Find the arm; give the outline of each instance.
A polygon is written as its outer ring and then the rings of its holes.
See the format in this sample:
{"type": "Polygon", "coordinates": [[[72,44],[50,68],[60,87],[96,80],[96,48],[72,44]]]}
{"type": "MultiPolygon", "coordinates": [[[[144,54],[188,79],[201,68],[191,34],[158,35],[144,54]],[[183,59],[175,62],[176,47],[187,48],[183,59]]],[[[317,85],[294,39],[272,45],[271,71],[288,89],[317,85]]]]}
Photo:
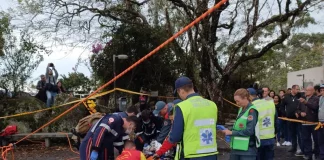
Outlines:
{"type": "Polygon", "coordinates": [[[161,131],[158,135],[157,137],[157,141],[160,143],[164,143],[163,142],[168,135],[171,129],[171,124],[170,120],[164,120],[163,125],[161,129],[161,131]]]}
{"type": "Polygon", "coordinates": [[[181,109],[177,106],[176,106],[174,115],[175,113],[173,124],[171,128],[170,134],[169,141],[173,144],[180,142],[182,140],[184,129],[184,122],[183,115],[181,109]]]}
{"type": "Polygon", "coordinates": [[[42,88],[42,86],[41,81],[38,81],[36,88],[39,90],[43,89],[42,88]]]}
{"type": "Polygon", "coordinates": [[[169,150],[172,149],[173,146],[174,148],[175,144],[170,143],[168,139],[169,138],[166,138],[163,143],[159,150],[155,152],[157,153],[156,154],[160,157],[161,156],[169,150]]]}
{"type": "Polygon", "coordinates": [[[275,130],[275,134],[277,134],[277,130],[278,132],[280,128],[279,127],[279,123],[278,114],[279,113],[275,112],[275,122],[274,120],[275,124],[274,123],[275,130]]]}
{"type": "Polygon", "coordinates": [[[313,97],[310,102],[310,100],[304,105],[314,111],[318,111],[319,107],[319,98],[317,97],[313,97]]]}
{"type": "Polygon", "coordinates": [[[237,131],[233,130],[232,133],[233,136],[251,136],[255,135],[255,127],[257,123],[258,115],[257,111],[253,109],[252,108],[249,112],[248,121],[247,119],[246,129],[244,130],[237,131]]]}
{"type": "Polygon", "coordinates": [[[115,127],[115,123],[117,122],[113,122],[109,124],[108,122],[104,122],[104,121],[100,123],[99,126],[95,129],[94,134],[92,141],[92,149],[98,151],[101,146],[103,142],[105,137],[110,133],[112,134],[110,135],[112,136],[106,137],[111,139],[111,144],[117,137],[119,135],[115,133],[118,133],[114,130],[112,129],[115,127]]]}
{"type": "Polygon", "coordinates": [[[45,77],[48,78],[49,74],[49,64],[46,68],[45,77]]]}
{"type": "Polygon", "coordinates": [[[55,67],[53,67],[53,68],[55,75],[55,79],[57,82],[58,74],[58,73],[55,67]]]}

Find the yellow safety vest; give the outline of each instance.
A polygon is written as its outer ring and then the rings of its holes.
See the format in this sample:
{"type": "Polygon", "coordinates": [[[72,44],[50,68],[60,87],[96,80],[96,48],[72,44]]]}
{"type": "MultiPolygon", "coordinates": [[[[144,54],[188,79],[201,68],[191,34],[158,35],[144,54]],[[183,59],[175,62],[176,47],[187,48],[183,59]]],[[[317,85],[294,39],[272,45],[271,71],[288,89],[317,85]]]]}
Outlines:
{"type": "Polygon", "coordinates": [[[275,121],[275,116],[276,110],[273,101],[261,99],[259,99],[252,102],[258,112],[258,121],[256,127],[259,132],[260,138],[261,140],[266,139],[270,139],[275,137],[275,125],[274,127],[275,121]]]}
{"type": "Polygon", "coordinates": [[[180,154],[183,149],[184,154],[184,158],[192,158],[209,156],[218,154],[217,148],[216,137],[216,131],[217,115],[218,111],[217,107],[215,103],[209,100],[203,98],[199,96],[193,96],[184,101],[177,104],[180,108],[182,112],[184,121],[184,129],[182,142],[177,145],[177,150],[176,154],[175,159],[176,160],[180,159],[180,154]]]}

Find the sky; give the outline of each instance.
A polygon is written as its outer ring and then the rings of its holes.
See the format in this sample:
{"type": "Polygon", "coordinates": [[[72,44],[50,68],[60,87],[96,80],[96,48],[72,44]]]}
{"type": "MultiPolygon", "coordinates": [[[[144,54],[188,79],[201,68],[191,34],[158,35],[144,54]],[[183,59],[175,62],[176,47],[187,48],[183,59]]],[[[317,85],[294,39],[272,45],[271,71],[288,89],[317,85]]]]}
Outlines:
{"type": "MultiPolygon", "coordinates": [[[[92,53],[90,52],[91,48],[83,49],[85,48],[68,48],[64,46],[53,46],[52,48],[48,48],[53,51],[51,55],[49,56],[44,56],[44,61],[41,62],[36,70],[33,74],[31,79],[29,80],[36,84],[41,74],[45,74],[47,63],[54,63],[55,66],[57,70],[60,75],[63,74],[67,75],[69,72],[73,72],[72,68],[76,65],[79,56],[81,55],[81,59],[85,59],[92,53]]],[[[4,11],[11,7],[15,5],[14,0],[0,0],[0,11],[4,11]]],[[[76,71],[84,73],[86,76],[90,76],[90,72],[88,68],[85,65],[81,64],[76,71]]]]}
{"type": "MultiPolygon", "coordinates": [[[[36,70],[33,74],[31,80],[29,80],[34,82],[32,83],[36,83],[40,75],[45,73],[46,66],[50,63],[54,63],[59,74],[63,74],[67,75],[69,72],[73,72],[72,68],[76,65],[78,59],[81,55],[81,59],[85,59],[91,55],[91,51],[90,53],[91,47],[85,48],[87,49],[81,48],[68,48],[65,46],[52,46],[54,47],[48,49],[53,51],[51,55],[49,56],[44,56],[44,61],[40,63],[40,64],[36,70]]],[[[312,13],[312,15],[318,23],[319,24],[309,26],[309,27],[298,30],[297,32],[313,33],[316,32],[323,32],[324,23],[324,19],[320,18],[324,16],[324,11],[318,11],[320,12],[316,12],[312,13]]],[[[15,4],[18,0],[0,0],[0,11],[4,11],[8,9],[9,7],[14,8],[15,4]]],[[[81,64],[76,71],[84,73],[87,77],[91,74],[89,70],[85,65],[81,64]]]]}

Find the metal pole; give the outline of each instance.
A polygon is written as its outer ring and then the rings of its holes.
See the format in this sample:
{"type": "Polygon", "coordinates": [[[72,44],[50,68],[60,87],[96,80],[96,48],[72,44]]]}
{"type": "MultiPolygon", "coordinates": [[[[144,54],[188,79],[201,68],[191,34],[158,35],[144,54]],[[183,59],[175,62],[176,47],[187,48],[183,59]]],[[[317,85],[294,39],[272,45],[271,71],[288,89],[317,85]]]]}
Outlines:
{"type": "MultiPolygon", "coordinates": [[[[115,60],[116,56],[114,54],[113,56],[113,67],[114,79],[116,76],[116,71],[115,60]]],[[[118,109],[116,105],[116,92],[114,91],[114,103],[113,103],[117,113],[118,109]]],[[[116,81],[114,81],[114,90],[116,88],[116,81]]]]}
{"type": "Polygon", "coordinates": [[[301,78],[303,78],[302,82],[303,80],[303,84],[301,85],[303,85],[303,89],[305,89],[305,88],[304,84],[305,86],[304,81],[304,74],[302,75],[303,77],[301,78]]]}

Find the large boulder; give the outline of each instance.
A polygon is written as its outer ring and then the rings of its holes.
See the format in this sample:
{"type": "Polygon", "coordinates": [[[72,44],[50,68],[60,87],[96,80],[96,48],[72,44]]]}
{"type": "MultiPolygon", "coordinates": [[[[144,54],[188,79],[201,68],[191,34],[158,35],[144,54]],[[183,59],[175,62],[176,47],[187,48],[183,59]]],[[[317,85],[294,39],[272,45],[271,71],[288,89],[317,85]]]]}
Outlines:
{"type": "MultiPolygon", "coordinates": [[[[9,118],[3,119],[5,120],[0,120],[0,129],[2,129],[7,125],[18,125],[18,133],[28,133],[37,129],[69,108],[73,106],[74,105],[68,105],[55,109],[52,111],[50,110],[32,114],[9,118]]],[[[39,100],[33,97],[29,96],[18,97],[20,98],[10,99],[0,99],[0,109],[1,111],[0,116],[5,116],[12,115],[20,113],[29,112],[46,108],[45,104],[39,100]]],[[[44,132],[68,132],[72,128],[76,126],[78,122],[78,120],[90,113],[88,113],[84,105],[82,104],[75,109],[63,116],[59,119],[42,130],[44,132]]],[[[54,107],[71,101],[78,100],[76,99],[64,94],[61,94],[56,97],[54,107]]]]}

